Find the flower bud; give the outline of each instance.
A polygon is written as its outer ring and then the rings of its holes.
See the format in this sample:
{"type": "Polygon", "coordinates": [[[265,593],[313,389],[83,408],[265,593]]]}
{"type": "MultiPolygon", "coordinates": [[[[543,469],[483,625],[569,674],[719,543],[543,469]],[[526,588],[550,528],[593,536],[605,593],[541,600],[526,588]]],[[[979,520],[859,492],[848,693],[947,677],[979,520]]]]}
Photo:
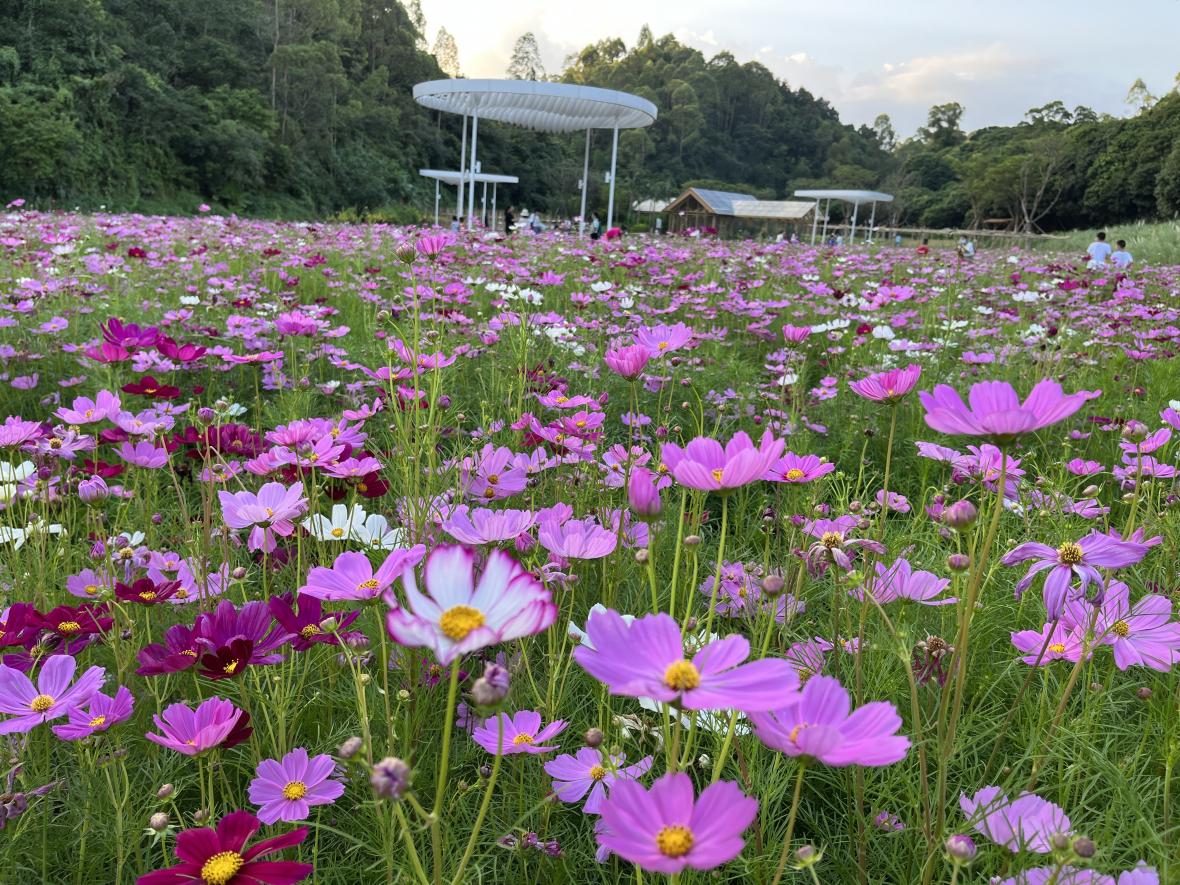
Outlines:
{"type": "Polygon", "coordinates": [[[1120,435],[1127,441],[1137,443],[1142,441],[1147,437],[1149,430],[1145,424],[1139,421],[1131,419],[1124,424],[1120,435]]]}
{"type": "Polygon", "coordinates": [[[634,555],[634,559],[637,564],[644,565],[649,561],[649,554],[648,549],[642,548],[635,551],[634,555]]]}
{"type": "Polygon", "coordinates": [[[1147,701],[1151,699],[1153,695],[1152,689],[1145,686],[1136,690],[1136,697],[1142,701],[1147,701]]]}
{"type": "Polygon", "coordinates": [[[804,844],[795,850],[794,854],[795,862],[801,866],[809,866],[819,860],[819,853],[812,844],[804,844]]]}
{"type": "Polygon", "coordinates": [[[100,476],[95,475],[89,479],[83,480],[79,483],[78,490],[78,497],[85,503],[96,503],[106,499],[109,495],[109,489],[104,479],[100,476]]]}
{"type": "Polygon", "coordinates": [[[156,793],[157,798],[163,800],[169,798],[175,791],[174,785],[170,783],[166,783],[159,788],[156,793]]]}
{"type": "Polygon", "coordinates": [[[1060,832],[1056,832],[1050,835],[1050,843],[1055,851],[1064,851],[1070,847],[1070,838],[1065,834],[1060,832]]]}
{"type": "Polygon", "coordinates": [[[776,597],[782,593],[784,589],[785,583],[781,576],[772,574],[763,578],[761,582],[761,588],[764,594],[770,597],[776,597]]]}
{"type": "Polygon", "coordinates": [[[946,507],[942,515],[942,520],[945,525],[958,531],[962,531],[973,525],[978,516],[978,510],[970,500],[960,500],[946,507]]]}
{"type": "Polygon", "coordinates": [[[1096,847],[1093,841],[1087,837],[1083,836],[1078,836],[1074,841],[1072,847],[1074,854],[1081,859],[1090,859],[1095,853],[1096,847]]]}
{"type": "Polygon", "coordinates": [[[948,857],[957,864],[971,863],[978,851],[973,840],[969,836],[962,834],[954,834],[947,838],[944,846],[948,857]]]}
{"type": "Polygon", "coordinates": [[[948,556],[946,562],[947,566],[951,571],[958,572],[964,572],[968,570],[971,564],[969,556],[961,553],[955,553],[948,556]]]}
{"type": "Polygon", "coordinates": [[[151,829],[158,833],[164,831],[169,827],[170,821],[169,815],[165,812],[157,812],[150,817],[149,824],[151,829]]]}
{"type": "Polygon", "coordinates": [[[417,258],[417,250],[412,243],[402,243],[395,250],[395,257],[404,264],[412,264],[417,258]]]}
{"type": "Polygon", "coordinates": [[[584,735],[584,743],[587,747],[594,748],[600,747],[604,740],[604,734],[599,728],[589,728],[584,735]]]}
{"type": "Polygon", "coordinates": [[[472,700],[477,706],[486,707],[498,704],[506,698],[510,685],[509,675],[506,668],[496,663],[487,663],[483,675],[475,681],[470,692],[472,700]]]}
{"type": "Polygon", "coordinates": [[[337,628],[339,623],[337,618],[334,616],[327,616],[318,625],[320,630],[325,633],[333,633],[337,628]]]}
{"type": "Polygon", "coordinates": [[[235,580],[241,580],[246,577],[247,571],[243,566],[237,566],[231,572],[231,577],[235,580]]]}
{"type": "Polygon", "coordinates": [[[636,467],[631,474],[628,485],[628,503],[633,512],[641,519],[645,521],[651,521],[659,516],[662,508],[656,477],[652,472],[643,467],[636,467]]]}
{"type": "Polygon", "coordinates": [[[399,800],[409,785],[410,781],[410,768],[404,761],[395,757],[386,757],[374,765],[370,777],[370,783],[375,793],[380,797],[399,800]]]}
{"type": "Polygon", "coordinates": [[[363,742],[361,738],[356,735],[345,740],[338,748],[337,755],[343,759],[351,759],[359,753],[363,746],[363,742]]]}
{"type": "Polygon", "coordinates": [[[690,548],[694,548],[700,545],[701,541],[701,537],[695,534],[691,534],[684,537],[683,542],[684,546],[690,548]]]}
{"type": "Polygon", "coordinates": [[[205,809],[198,809],[193,815],[193,821],[197,824],[202,824],[209,820],[211,815],[209,811],[205,809]]]}
{"type": "Polygon", "coordinates": [[[206,407],[202,407],[197,410],[197,415],[198,421],[206,424],[210,424],[216,419],[216,414],[213,409],[206,407]]]}

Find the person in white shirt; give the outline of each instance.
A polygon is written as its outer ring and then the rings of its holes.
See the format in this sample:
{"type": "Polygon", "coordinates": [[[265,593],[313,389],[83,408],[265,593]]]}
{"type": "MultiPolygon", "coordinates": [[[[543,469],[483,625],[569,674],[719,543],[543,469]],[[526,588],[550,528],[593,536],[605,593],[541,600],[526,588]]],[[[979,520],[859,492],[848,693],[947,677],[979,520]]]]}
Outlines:
{"type": "Polygon", "coordinates": [[[1128,268],[1133,263],[1133,256],[1126,249],[1126,241],[1121,239],[1116,242],[1117,250],[1111,256],[1111,260],[1115,267],[1122,269],[1128,268]]]}
{"type": "Polygon", "coordinates": [[[1112,252],[1112,247],[1106,241],[1106,232],[1098,232],[1096,236],[1096,240],[1088,247],[1087,252],[1090,258],[1088,266],[1092,269],[1100,268],[1105,266],[1112,252]]]}

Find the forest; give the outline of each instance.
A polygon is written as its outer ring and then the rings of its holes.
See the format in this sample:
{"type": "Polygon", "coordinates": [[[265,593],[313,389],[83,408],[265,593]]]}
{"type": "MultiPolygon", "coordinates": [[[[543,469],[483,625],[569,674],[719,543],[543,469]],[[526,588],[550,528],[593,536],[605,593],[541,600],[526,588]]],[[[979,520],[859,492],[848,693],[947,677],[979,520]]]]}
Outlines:
{"type": "MultiPolygon", "coordinates": [[[[410,95],[414,82],[461,74],[454,40],[441,27],[432,47],[417,0],[103,0],[9,0],[0,7],[0,199],[22,198],[41,208],[186,213],[205,202],[218,211],[286,218],[366,218],[408,222],[428,217],[434,187],[417,176],[419,167],[454,168],[459,154],[460,120],[419,108],[410,95]]],[[[739,189],[767,198],[785,197],[798,187],[874,187],[896,194],[888,222],[935,227],[973,226],[998,217],[1021,231],[1051,230],[1171,217],[1180,212],[1180,94],[1157,98],[1135,85],[1130,116],[1117,118],[1053,102],[1029,111],[1021,124],[964,132],[960,104],[936,105],[919,133],[901,139],[884,114],[871,126],[848,126],[824,99],[777,79],[765,66],[722,52],[712,57],[644,28],[630,47],[618,37],[588,46],[547,75],[531,35],[522,35],[505,75],[626,89],[656,102],[660,118],[651,128],[621,133],[618,178],[622,207],[644,198],[668,198],[690,184],[739,189]]],[[[520,176],[520,185],[504,196],[550,214],[576,213],[582,140],[489,125],[480,131],[482,168],[520,176]]],[[[609,136],[596,137],[592,167],[608,166],[609,136]]],[[[590,184],[605,190],[599,171],[590,184]]]]}

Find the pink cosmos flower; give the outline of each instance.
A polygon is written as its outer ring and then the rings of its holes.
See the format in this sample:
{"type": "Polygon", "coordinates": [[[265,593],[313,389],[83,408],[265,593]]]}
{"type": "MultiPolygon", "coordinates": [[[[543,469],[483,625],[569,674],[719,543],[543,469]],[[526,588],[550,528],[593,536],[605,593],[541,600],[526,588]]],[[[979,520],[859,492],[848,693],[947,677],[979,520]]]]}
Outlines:
{"type": "Polygon", "coordinates": [[[696,799],[691,779],[684,773],[670,773],[657,780],[648,791],[635,780],[619,780],[601,807],[602,829],[596,833],[600,846],[650,872],[677,873],[687,867],[699,870],[712,869],[735,858],[745,848],[742,833],[754,820],[758,809],[758,800],[744,796],[735,782],[721,781],[706,787],[696,799]]]}
{"type": "Polygon", "coordinates": [[[634,380],[641,375],[651,356],[649,350],[641,345],[633,345],[628,347],[607,350],[604,356],[604,361],[609,369],[626,380],[634,380]]]}
{"type": "Polygon", "coordinates": [[[798,679],[792,666],[782,659],[762,659],[743,664],[751,649],[746,638],[736,635],[707,643],[688,661],[678,623],[665,613],[649,615],[627,622],[618,612],[608,609],[591,613],[585,630],[590,644],[576,647],[573,658],[593,677],[607,685],[611,694],[654,699],[666,703],[675,703],[687,710],[738,709],[746,712],[772,709],[791,701],[797,694],[798,679]]]}
{"type": "Polygon", "coordinates": [[[1058,619],[1045,624],[1040,631],[1034,630],[1016,631],[1011,633],[1011,642],[1017,650],[1024,653],[1021,660],[1028,665],[1046,666],[1054,661],[1063,660],[1076,663],[1082,653],[1084,633],[1058,619]]]}
{"type": "Polygon", "coordinates": [[[568,727],[568,721],[556,720],[543,727],[541,713],[526,710],[512,714],[500,713],[473,730],[472,739],[494,756],[500,743],[502,729],[502,744],[500,755],[528,754],[533,755],[547,753],[557,749],[557,745],[546,745],[545,742],[555,737],[568,727]]]}
{"type": "Polygon", "coordinates": [[[560,522],[556,520],[546,520],[540,524],[538,535],[539,543],[551,553],[566,559],[598,559],[609,555],[615,550],[618,540],[617,530],[610,530],[601,526],[593,517],[578,520],[572,519],[560,522]]]}
{"type": "MultiPolygon", "coordinates": [[[[941,578],[933,573],[925,571],[914,571],[908,560],[900,558],[888,566],[881,562],[875,562],[876,578],[867,584],[870,588],[873,597],[878,603],[885,604],[901,599],[905,599],[922,604],[936,606],[957,603],[957,598],[936,599],[950,584],[950,578],[941,578]]],[[[858,587],[849,592],[857,599],[863,599],[863,589],[858,587]]]]}
{"type": "MultiPolygon", "coordinates": [[[[1112,646],[1114,660],[1120,671],[1135,666],[1144,666],[1160,672],[1168,672],[1180,658],[1180,625],[1172,620],[1172,603],[1166,596],[1155,594],[1146,595],[1132,605],[1129,598],[1129,587],[1121,581],[1111,581],[1103,598],[1094,627],[1095,635],[1101,637],[1099,644],[1112,646]]],[[[1090,612],[1077,600],[1069,600],[1061,624],[1070,626],[1079,644],[1090,621],[1090,612]]]]}
{"type": "Polygon", "coordinates": [[[599,814],[609,789],[620,779],[635,780],[644,775],[651,767],[653,759],[650,755],[630,766],[624,766],[625,755],[621,753],[612,755],[590,747],[581,747],[575,755],[563,754],[545,763],[544,770],[554,779],[552,785],[554,793],[560,801],[572,804],[586,798],[582,811],[587,814],[599,814]]]}
{"type": "Polygon", "coordinates": [[[662,507],[660,496],[660,477],[643,466],[633,467],[628,483],[628,503],[631,509],[639,519],[646,521],[652,521],[660,515],[662,507]]]}
{"type": "Polygon", "coordinates": [[[1087,591],[1091,584],[1096,588],[1092,600],[1099,603],[1105,588],[1104,580],[1098,568],[1121,568],[1136,564],[1142,560],[1150,548],[1150,544],[1122,540],[1094,531],[1078,541],[1063,543],[1056,549],[1038,542],[1027,542],[1019,545],[1000,559],[1003,565],[1012,565],[1032,560],[1036,560],[1015,587],[1017,599],[1029,587],[1039,572],[1048,570],[1043,593],[1049,621],[1061,617],[1075,575],[1081,583],[1076,595],[1090,597],[1087,591]]]}
{"type": "Polygon", "coordinates": [[[690,342],[693,336],[692,329],[683,323],[677,323],[671,326],[665,325],[658,325],[638,330],[635,334],[635,344],[646,348],[652,357],[658,357],[681,348],[690,342]]]}
{"type": "Polygon", "coordinates": [[[421,236],[415,243],[415,248],[420,255],[431,259],[435,258],[444,251],[451,241],[450,237],[445,234],[421,236]]]}
{"type": "Polygon", "coordinates": [[[812,330],[810,326],[796,326],[788,324],[782,328],[782,334],[785,342],[789,344],[801,344],[812,334],[812,330]]]}
{"type": "Polygon", "coordinates": [[[286,754],[281,761],[266,758],[258,764],[255,779],[251,781],[249,788],[249,801],[259,807],[257,818],[267,825],[282,821],[288,822],[306,820],[310,813],[310,807],[332,803],[344,793],[345,785],[331,777],[335,770],[335,762],[331,756],[324,754],[309,758],[306,749],[299,747],[286,754]]]}
{"type": "Polygon", "coordinates": [[[51,726],[53,733],[62,740],[79,740],[107,730],[113,726],[130,718],[133,707],[134,698],[127,686],[119,686],[113,698],[96,691],[90,699],[87,710],[80,705],[72,707],[68,712],[68,724],[51,726]]]}
{"type": "Polygon", "coordinates": [[[558,613],[548,589],[504,550],[490,550],[477,584],[475,572],[475,553],[471,548],[445,545],[434,549],[426,561],[423,576],[428,595],[419,591],[414,569],[408,566],[401,575],[408,602],[404,608],[390,592],[384,598],[391,608],[387,616],[387,629],[394,640],[403,645],[430,648],[439,663],[445,666],[465,654],[509,640],[541,632],[553,623],[558,613]]]}
{"type": "Polygon", "coordinates": [[[882,373],[872,374],[858,381],[850,382],[849,386],[853,392],[868,400],[890,404],[895,404],[905,397],[915,386],[921,374],[921,367],[916,364],[911,364],[903,369],[893,369],[882,373]]]}
{"type": "Polygon", "coordinates": [[[1024,870],[1011,877],[1001,880],[994,880],[1000,885],[1159,885],[1160,880],[1156,870],[1141,860],[1133,869],[1121,872],[1116,876],[1102,874],[1092,869],[1074,867],[1069,865],[1061,866],[1057,864],[1024,870]]]}
{"type": "Polygon", "coordinates": [[[329,601],[364,601],[374,599],[390,588],[406,569],[413,569],[425,556],[426,548],[420,544],[408,549],[396,549],[391,551],[379,567],[375,571],[367,554],[356,552],[343,552],[336,557],[331,568],[315,567],[310,570],[307,583],[298,589],[299,594],[329,601]]]}
{"type": "Polygon", "coordinates": [[[1032,793],[1023,793],[1014,800],[1009,800],[999,786],[988,786],[969,797],[964,793],[960,799],[960,807],[975,830],[1014,853],[1024,850],[1047,855],[1053,851],[1051,839],[1054,834],[1070,835],[1071,821],[1060,807],[1032,793]]]}
{"type": "Polygon", "coordinates": [[[835,471],[835,464],[823,461],[815,454],[799,455],[792,452],[787,452],[769,467],[762,478],[769,481],[801,484],[811,482],[835,471]]]}
{"type": "Polygon", "coordinates": [[[947,434],[985,437],[998,445],[1009,443],[1021,436],[1048,427],[1076,413],[1085,402],[1100,395],[1101,391],[1082,391],[1066,395],[1057,381],[1045,379],[1034,386],[1028,397],[1022,403],[1013,387],[1006,382],[994,381],[980,382],[973,385],[969,394],[969,405],[965,404],[958,393],[948,385],[937,385],[932,392],[920,391],[919,398],[926,410],[925,421],[931,428],[947,434]]]}
{"type": "Polygon", "coordinates": [[[195,711],[183,703],[175,703],[166,707],[162,715],[153,715],[153,721],[162,734],[150,732],[145,735],[148,740],[185,755],[194,756],[219,746],[230,747],[247,739],[254,729],[248,726],[250,715],[235,706],[231,701],[217,697],[212,697],[201,703],[195,711]]]}
{"type": "Polygon", "coordinates": [[[1104,468],[1102,464],[1096,461],[1078,458],[1074,458],[1065,465],[1067,469],[1071,474],[1079,476],[1087,476],[1102,472],[1104,468]]]}
{"type": "Polygon", "coordinates": [[[0,723],[0,734],[25,733],[45,722],[67,715],[70,710],[88,703],[104,682],[106,673],[105,668],[98,666],[91,667],[71,686],[78,663],[70,654],[49,656],[37,676],[36,686],[24,673],[5,665],[0,665],[0,711],[11,716],[0,723]]]}
{"type": "Polygon", "coordinates": [[[728,492],[762,478],[781,455],[785,446],[785,440],[775,438],[768,429],[756,449],[748,434],[739,431],[724,447],[717,441],[708,437],[696,437],[683,448],[673,443],[664,444],[661,453],[662,460],[678,483],[689,488],[705,491],[719,491],[728,492]]]}
{"type": "Polygon", "coordinates": [[[133,465],[149,469],[157,469],[166,465],[168,460],[168,453],[166,448],[156,448],[150,441],[142,440],[134,444],[125,441],[119,449],[119,456],[125,461],[133,465]]]}
{"type": "Polygon", "coordinates": [[[536,516],[531,510],[509,510],[495,511],[485,508],[471,508],[466,505],[459,505],[442,524],[442,529],[460,543],[473,546],[510,541],[532,528],[536,521],[536,516]]]}
{"type": "Polygon", "coordinates": [[[56,410],[55,415],[64,422],[68,424],[77,425],[96,423],[117,414],[122,409],[119,397],[106,390],[101,390],[93,400],[86,397],[75,398],[70,408],[62,407],[56,410]]]}
{"type": "Polygon", "coordinates": [[[307,511],[308,503],[302,483],[297,481],[288,487],[278,482],[269,482],[263,485],[257,493],[218,491],[224,520],[230,528],[238,529],[251,528],[249,549],[274,551],[275,547],[273,535],[288,536],[294,532],[294,521],[307,511]]]}
{"type": "Polygon", "coordinates": [[[910,746],[909,738],[895,734],[902,723],[895,707],[889,702],[870,702],[850,713],[850,697],[836,678],[816,674],[807,680],[794,702],[773,711],[752,713],[750,717],[756,734],[763,743],[790,756],[810,757],[830,766],[854,765],[876,767],[894,764],[904,758],[910,746]]]}

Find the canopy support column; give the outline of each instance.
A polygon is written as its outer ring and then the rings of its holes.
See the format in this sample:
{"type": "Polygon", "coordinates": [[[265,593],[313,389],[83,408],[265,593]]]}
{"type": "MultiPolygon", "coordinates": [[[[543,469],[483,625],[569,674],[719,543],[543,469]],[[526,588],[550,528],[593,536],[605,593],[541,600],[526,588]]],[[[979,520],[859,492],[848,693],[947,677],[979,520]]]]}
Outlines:
{"type": "Polygon", "coordinates": [[[613,229],[613,214],[615,190],[615,179],[617,158],[618,140],[618,128],[614,128],[613,133],[610,175],[607,220],[607,230],[613,229]]]}
{"type": "Polygon", "coordinates": [[[591,134],[592,130],[588,128],[586,131],[586,135],[581,193],[581,199],[578,231],[580,236],[584,235],[586,220],[589,161],[590,156],[591,134]]]}
{"type": "Polygon", "coordinates": [[[827,237],[826,238],[830,213],[830,198],[825,201],[823,225],[822,238],[826,243],[827,237]]]}
{"type": "Polygon", "coordinates": [[[440,182],[438,178],[436,178],[436,189],[434,205],[435,212],[434,213],[434,223],[436,227],[439,225],[439,213],[441,196],[440,189],[440,182]]]}
{"type": "Polygon", "coordinates": [[[871,242],[873,235],[875,220],[875,213],[876,201],[872,201],[871,214],[869,224],[869,241],[871,242]]]}
{"type": "Polygon", "coordinates": [[[493,181],[492,202],[492,230],[498,230],[498,219],[496,206],[497,190],[498,184],[493,181]]]}
{"type": "Polygon", "coordinates": [[[468,200],[467,227],[468,231],[473,230],[474,216],[475,178],[477,163],[478,117],[478,108],[472,113],[472,139],[470,164],[471,184],[468,190],[468,200]]]}
{"type": "Polygon", "coordinates": [[[481,222],[486,228],[487,224],[487,195],[488,185],[486,179],[483,183],[481,202],[481,222]]]}
{"type": "Polygon", "coordinates": [[[854,210],[851,222],[849,245],[855,243],[858,210],[859,208],[859,203],[854,203],[854,210]]]}
{"type": "Polygon", "coordinates": [[[813,214],[813,221],[811,235],[811,245],[814,246],[815,244],[817,228],[820,210],[820,202],[817,197],[813,214]]]}
{"type": "Polygon", "coordinates": [[[465,172],[466,158],[467,130],[467,115],[463,114],[463,122],[461,146],[461,153],[459,167],[460,176],[457,186],[457,201],[455,215],[456,218],[461,218],[463,214],[463,196],[464,190],[463,185],[465,172]]]}

